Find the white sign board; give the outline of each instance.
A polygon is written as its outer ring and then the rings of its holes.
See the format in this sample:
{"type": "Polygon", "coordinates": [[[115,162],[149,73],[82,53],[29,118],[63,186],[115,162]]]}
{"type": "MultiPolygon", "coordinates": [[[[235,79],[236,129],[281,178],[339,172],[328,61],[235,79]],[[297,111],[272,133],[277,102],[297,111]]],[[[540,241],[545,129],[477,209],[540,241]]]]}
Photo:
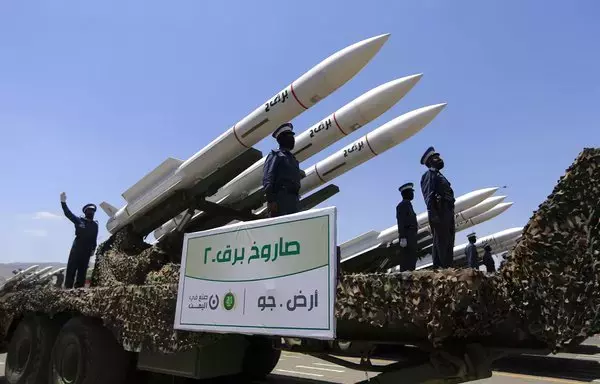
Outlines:
{"type": "Polygon", "coordinates": [[[235,224],[219,228],[185,235],[174,328],[181,330],[232,333],[259,334],[326,339],[335,339],[335,319],[334,310],[337,268],[336,243],[336,207],[316,209],[291,215],[235,224]]]}

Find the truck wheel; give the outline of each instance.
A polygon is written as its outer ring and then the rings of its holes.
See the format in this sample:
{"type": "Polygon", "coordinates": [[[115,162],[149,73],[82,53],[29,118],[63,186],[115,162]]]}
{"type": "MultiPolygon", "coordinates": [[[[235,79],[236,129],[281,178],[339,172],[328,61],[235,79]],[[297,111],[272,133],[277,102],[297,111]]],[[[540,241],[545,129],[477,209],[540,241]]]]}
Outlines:
{"type": "Polygon", "coordinates": [[[5,370],[5,379],[8,384],[32,384],[45,383],[52,346],[58,330],[58,326],[48,318],[40,316],[31,316],[22,320],[17,327],[11,339],[8,349],[5,370]]]}
{"type": "Polygon", "coordinates": [[[129,354],[123,350],[114,338],[111,332],[94,319],[78,317],[68,321],[63,327],[57,337],[52,351],[49,384],[104,384],[108,383],[115,384],[123,383],[127,376],[129,364],[129,354]]]}
{"type": "Polygon", "coordinates": [[[243,375],[248,378],[254,380],[260,380],[267,376],[274,369],[278,362],[281,354],[281,349],[275,348],[273,339],[265,337],[249,337],[248,340],[250,343],[246,350],[243,363],[243,375]]]}

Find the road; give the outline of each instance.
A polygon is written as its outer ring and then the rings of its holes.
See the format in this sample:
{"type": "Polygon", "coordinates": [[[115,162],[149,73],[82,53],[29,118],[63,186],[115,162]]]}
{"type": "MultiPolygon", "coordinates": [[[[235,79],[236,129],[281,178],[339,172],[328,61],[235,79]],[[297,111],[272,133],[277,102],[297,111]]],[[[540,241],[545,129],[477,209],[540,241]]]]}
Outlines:
{"type": "MultiPolygon", "coordinates": [[[[508,358],[498,361],[495,366],[492,378],[471,382],[479,384],[563,384],[600,382],[600,337],[593,337],[572,351],[551,356],[534,356],[530,355],[508,358]]],[[[311,356],[288,352],[283,352],[281,359],[272,375],[262,382],[266,384],[315,384],[338,383],[354,383],[374,377],[376,373],[369,373],[348,369],[311,356]]],[[[0,373],[4,373],[5,355],[0,355],[0,373]]],[[[386,364],[381,360],[373,360],[373,364],[386,364]]],[[[348,358],[348,360],[358,363],[357,359],[348,358]]],[[[0,383],[5,384],[3,379],[0,375],[0,383]]],[[[209,384],[210,380],[201,382],[209,384]]]]}

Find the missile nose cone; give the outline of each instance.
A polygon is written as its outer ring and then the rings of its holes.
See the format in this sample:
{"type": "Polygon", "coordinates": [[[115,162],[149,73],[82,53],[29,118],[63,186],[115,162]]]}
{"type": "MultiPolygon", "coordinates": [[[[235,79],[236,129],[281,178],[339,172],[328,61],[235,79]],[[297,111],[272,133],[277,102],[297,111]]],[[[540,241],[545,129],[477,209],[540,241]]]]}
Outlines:
{"type": "Polygon", "coordinates": [[[396,89],[403,95],[407,93],[416,85],[421,78],[422,78],[423,74],[416,74],[397,79],[390,82],[384,85],[392,89],[396,89]]]}
{"type": "Polygon", "coordinates": [[[352,54],[350,55],[355,56],[357,61],[364,61],[364,65],[373,57],[374,57],[381,48],[387,41],[390,35],[391,34],[385,34],[366,39],[358,42],[352,45],[341,51],[342,52],[352,54]]]}

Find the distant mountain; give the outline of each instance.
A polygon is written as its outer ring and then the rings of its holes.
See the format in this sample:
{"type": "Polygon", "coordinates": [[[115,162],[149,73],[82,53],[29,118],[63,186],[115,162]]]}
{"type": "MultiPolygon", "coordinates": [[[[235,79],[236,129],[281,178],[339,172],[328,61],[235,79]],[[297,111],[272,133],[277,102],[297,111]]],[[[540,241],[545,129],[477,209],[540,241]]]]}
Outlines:
{"type": "Polygon", "coordinates": [[[57,263],[41,262],[39,263],[10,263],[4,264],[0,263],[0,281],[3,281],[9,277],[13,276],[13,271],[20,269],[25,269],[33,265],[38,265],[40,269],[50,266],[57,268],[66,267],[66,263],[57,263]]]}

